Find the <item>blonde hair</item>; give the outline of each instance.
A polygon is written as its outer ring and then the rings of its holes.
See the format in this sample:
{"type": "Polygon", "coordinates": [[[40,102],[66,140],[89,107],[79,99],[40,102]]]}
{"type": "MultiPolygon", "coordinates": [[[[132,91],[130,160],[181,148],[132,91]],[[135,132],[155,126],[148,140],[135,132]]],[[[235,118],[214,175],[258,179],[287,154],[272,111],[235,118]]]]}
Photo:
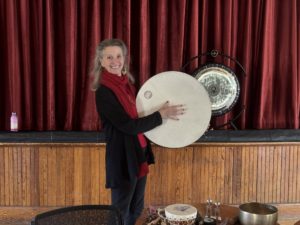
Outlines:
{"type": "Polygon", "coordinates": [[[128,70],[128,58],[127,54],[128,52],[127,48],[125,44],[122,40],[118,39],[105,39],[96,47],[96,51],[93,63],[93,66],[91,74],[93,77],[93,79],[91,83],[91,88],[94,92],[95,91],[97,90],[100,84],[99,83],[101,78],[101,74],[103,69],[99,60],[103,58],[103,52],[106,47],[115,46],[116,46],[120,47],[122,51],[125,58],[125,60],[124,65],[122,69],[122,73],[127,75],[132,84],[133,83],[135,82],[134,78],[130,72],[128,70]]]}

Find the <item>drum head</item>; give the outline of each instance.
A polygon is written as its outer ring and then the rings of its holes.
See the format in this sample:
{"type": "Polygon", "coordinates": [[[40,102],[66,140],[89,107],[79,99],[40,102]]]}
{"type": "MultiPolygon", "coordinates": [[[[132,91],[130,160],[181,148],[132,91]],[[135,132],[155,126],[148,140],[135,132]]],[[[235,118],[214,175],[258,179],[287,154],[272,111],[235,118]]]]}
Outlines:
{"type": "Polygon", "coordinates": [[[204,86],[208,93],[212,106],[212,116],[219,116],[224,114],[231,110],[236,103],[238,99],[240,91],[240,88],[238,80],[234,72],[229,68],[221,64],[209,64],[202,67],[193,72],[193,76],[204,86]]]}
{"type": "Polygon", "coordinates": [[[163,120],[163,124],[145,133],[145,136],[158,145],[171,148],[177,148],[186,146],[191,144],[200,138],[208,128],[211,116],[211,103],[207,92],[200,82],[191,76],[185,73],[174,71],[170,71],[166,72],[160,73],[150,78],[141,88],[138,93],[136,101],[137,109],[139,116],[142,117],[150,114],[160,109],[162,105],[169,101],[170,105],[183,104],[185,105],[187,110],[184,115],[179,116],[179,120],[173,120],[169,119],[163,120]]]}

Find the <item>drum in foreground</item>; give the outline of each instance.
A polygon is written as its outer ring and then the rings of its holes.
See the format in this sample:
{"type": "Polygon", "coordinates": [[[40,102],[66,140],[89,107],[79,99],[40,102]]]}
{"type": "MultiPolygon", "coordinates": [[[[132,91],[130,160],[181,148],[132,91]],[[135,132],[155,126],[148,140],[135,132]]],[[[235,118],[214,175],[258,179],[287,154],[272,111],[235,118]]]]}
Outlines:
{"type": "Polygon", "coordinates": [[[160,109],[168,100],[171,105],[184,104],[187,112],[183,115],[178,116],[179,120],[164,119],[163,124],[145,133],[145,136],[158,145],[171,148],[178,148],[190,145],[199,139],[204,134],[208,127],[211,117],[211,103],[207,92],[203,86],[193,77],[185,73],[174,71],[169,71],[160,73],[152,77],[147,81],[144,84],[139,91],[136,100],[137,110],[140,117],[146,116],[160,109]]]}

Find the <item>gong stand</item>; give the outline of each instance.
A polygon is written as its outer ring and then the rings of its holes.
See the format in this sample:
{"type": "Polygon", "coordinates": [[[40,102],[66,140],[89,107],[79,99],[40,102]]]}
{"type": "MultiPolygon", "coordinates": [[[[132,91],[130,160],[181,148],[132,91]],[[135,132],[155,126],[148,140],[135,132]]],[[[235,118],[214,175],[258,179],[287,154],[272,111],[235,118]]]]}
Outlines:
{"type": "Polygon", "coordinates": [[[246,76],[246,73],[242,65],[235,59],[230,56],[227,55],[219,52],[216,50],[212,50],[212,51],[200,54],[200,55],[192,57],[181,69],[182,72],[184,72],[185,68],[194,60],[198,58],[200,58],[206,56],[210,56],[214,58],[218,57],[216,56],[221,56],[229,59],[233,61],[242,69],[244,76],[246,76]]]}
{"type": "MultiPolygon", "coordinates": [[[[235,73],[231,68],[223,64],[217,63],[208,63],[194,70],[192,76],[196,78],[205,88],[209,96],[211,101],[212,111],[212,117],[222,116],[231,110],[238,100],[240,92],[240,87],[239,82],[235,73]]],[[[227,55],[220,53],[216,50],[212,50],[212,51],[201,54],[192,58],[182,67],[181,72],[194,60],[201,57],[206,56],[210,56],[214,58],[220,56],[234,61],[242,70],[245,77],[246,73],[242,65],[235,59],[227,55]]],[[[239,113],[235,117],[224,124],[220,126],[214,127],[217,129],[230,125],[236,130],[238,129],[234,123],[241,115],[245,110],[245,106],[243,106],[239,113]]]]}
{"type": "Polygon", "coordinates": [[[241,115],[245,110],[245,106],[243,105],[241,110],[240,111],[234,118],[223,124],[218,126],[214,127],[214,129],[219,129],[223,127],[227,127],[225,126],[230,125],[236,130],[238,130],[238,129],[234,123],[241,115]]]}

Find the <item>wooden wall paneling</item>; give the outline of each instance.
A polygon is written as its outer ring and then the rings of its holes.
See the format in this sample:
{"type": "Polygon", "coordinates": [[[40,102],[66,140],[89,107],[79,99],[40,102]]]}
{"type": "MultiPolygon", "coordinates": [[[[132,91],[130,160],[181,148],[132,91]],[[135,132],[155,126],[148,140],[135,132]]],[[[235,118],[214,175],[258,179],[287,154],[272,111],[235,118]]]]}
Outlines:
{"type": "Polygon", "coordinates": [[[164,156],[169,160],[164,161],[163,168],[163,170],[166,170],[166,175],[163,180],[163,185],[165,186],[164,191],[164,196],[165,196],[163,204],[166,204],[167,202],[172,203],[176,202],[177,201],[175,200],[180,201],[180,199],[176,199],[175,196],[174,189],[176,189],[177,176],[181,176],[178,173],[178,167],[181,165],[176,165],[175,158],[177,154],[181,154],[178,150],[164,149],[166,150],[162,150],[164,154],[164,156]]]}
{"type": "Polygon", "coordinates": [[[233,203],[232,202],[232,198],[233,198],[232,194],[233,178],[232,174],[233,168],[233,151],[232,147],[227,147],[229,146],[225,147],[225,164],[224,171],[225,175],[224,180],[225,180],[224,189],[224,194],[225,192],[224,198],[222,202],[226,202],[229,204],[233,203]]]}
{"type": "Polygon", "coordinates": [[[280,196],[280,185],[281,167],[281,149],[276,146],[273,146],[273,155],[274,165],[273,167],[274,175],[272,183],[273,188],[272,189],[272,201],[275,202],[279,202],[280,200],[281,199],[277,196],[280,196]]]}
{"type": "Polygon", "coordinates": [[[202,183],[201,187],[199,187],[201,191],[201,194],[200,199],[203,199],[204,203],[210,196],[211,199],[211,193],[209,193],[209,160],[207,154],[209,153],[209,149],[205,148],[201,148],[202,152],[200,160],[201,164],[200,165],[201,178],[203,182],[202,183]]]}
{"type": "Polygon", "coordinates": [[[278,203],[280,202],[281,189],[282,189],[281,185],[282,167],[282,158],[281,160],[282,154],[282,147],[274,146],[273,146],[274,150],[274,169],[273,186],[273,202],[278,203]]]}
{"type": "Polygon", "coordinates": [[[274,194],[273,196],[274,190],[274,178],[276,174],[275,168],[277,167],[275,166],[277,162],[275,162],[274,158],[274,146],[269,146],[268,149],[267,153],[268,155],[268,161],[266,162],[269,166],[267,170],[268,174],[268,198],[267,202],[274,202],[274,194]]]}
{"type": "Polygon", "coordinates": [[[205,180],[204,187],[203,185],[204,192],[204,196],[201,197],[206,199],[205,200],[205,202],[208,198],[212,199],[214,197],[212,191],[211,189],[210,191],[211,182],[212,184],[211,177],[211,170],[210,166],[211,162],[210,151],[209,147],[205,147],[207,148],[204,148],[204,153],[205,153],[204,157],[203,166],[201,169],[202,170],[203,168],[204,172],[203,179],[205,180]]]}
{"type": "Polygon", "coordinates": [[[211,187],[209,187],[213,190],[212,199],[214,202],[217,201],[221,201],[222,189],[223,189],[222,184],[223,177],[221,177],[220,168],[222,165],[222,161],[220,156],[222,147],[221,146],[215,147],[217,148],[210,147],[211,159],[211,161],[210,165],[212,169],[212,177],[211,175],[212,180],[211,187]]]}
{"type": "Polygon", "coordinates": [[[288,191],[288,164],[286,164],[286,162],[289,158],[288,155],[289,157],[288,150],[289,152],[289,148],[288,146],[283,150],[282,151],[281,166],[282,170],[281,177],[281,194],[280,203],[282,202],[286,202],[288,198],[287,193],[288,195],[287,189],[288,191]]]}
{"type": "MultiPolygon", "coordinates": [[[[168,175],[166,168],[166,163],[168,160],[166,156],[166,152],[167,150],[159,146],[153,146],[153,150],[155,155],[155,164],[150,166],[150,173],[148,177],[147,186],[147,193],[149,193],[148,198],[146,198],[146,201],[150,204],[156,204],[161,205],[165,203],[166,196],[164,194],[165,190],[167,189],[166,184],[167,179],[168,175]]],[[[172,177],[175,174],[171,174],[172,177]]]]}
{"type": "Polygon", "coordinates": [[[291,200],[292,190],[292,186],[293,182],[292,178],[293,170],[292,172],[293,162],[292,146],[289,146],[288,155],[288,161],[286,162],[287,172],[287,192],[286,190],[287,201],[290,202],[291,200]]]}
{"type": "Polygon", "coordinates": [[[56,151],[56,164],[57,162],[56,169],[56,195],[56,205],[61,206],[65,206],[66,204],[66,186],[68,185],[66,182],[66,167],[68,166],[66,157],[68,149],[64,146],[55,146],[54,148],[53,146],[53,151],[56,151]]]}
{"type": "Polygon", "coordinates": [[[297,145],[297,163],[296,161],[297,168],[296,175],[297,173],[296,182],[296,196],[295,200],[298,204],[300,201],[300,149],[297,145]]]}
{"type": "Polygon", "coordinates": [[[10,206],[14,205],[13,204],[13,187],[14,183],[13,178],[13,159],[12,154],[13,156],[12,149],[14,148],[10,147],[5,147],[5,154],[4,158],[5,162],[5,205],[10,206]]]}
{"type": "Polygon", "coordinates": [[[167,156],[170,160],[167,162],[167,166],[168,174],[171,174],[171,176],[167,176],[168,178],[168,195],[167,202],[176,203],[178,200],[178,202],[182,202],[181,184],[184,180],[183,173],[184,175],[184,170],[185,158],[182,150],[174,149],[168,149],[167,156]]]}
{"type": "Polygon", "coordinates": [[[297,162],[298,152],[296,146],[291,146],[292,148],[292,158],[293,166],[291,170],[292,176],[292,195],[290,199],[290,202],[292,202],[296,203],[297,196],[297,192],[300,192],[300,189],[297,190],[297,172],[300,172],[298,168],[297,162]]]}
{"type": "Polygon", "coordinates": [[[185,168],[183,168],[184,172],[184,183],[182,184],[183,188],[183,201],[181,202],[191,202],[193,195],[192,183],[194,178],[192,175],[192,170],[194,165],[193,162],[193,151],[194,151],[193,147],[186,147],[185,150],[184,154],[185,158],[185,168]]]}
{"type": "Polygon", "coordinates": [[[75,150],[74,148],[66,147],[65,146],[64,157],[65,157],[64,160],[66,164],[65,171],[65,205],[73,205],[75,204],[75,200],[74,195],[75,195],[74,191],[75,179],[75,173],[74,175],[75,167],[75,159],[74,154],[75,150]]]}
{"type": "Polygon", "coordinates": [[[208,192],[208,196],[213,200],[217,199],[216,198],[216,161],[215,157],[216,157],[214,153],[215,153],[214,148],[210,147],[208,147],[208,153],[207,151],[208,156],[207,160],[208,164],[207,163],[208,171],[207,177],[208,179],[208,186],[207,188],[208,192]]]}
{"type": "Polygon", "coordinates": [[[286,191],[286,201],[289,202],[291,201],[291,199],[290,197],[292,193],[291,194],[292,190],[292,182],[293,182],[291,178],[292,174],[292,170],[291,172],[293,157],[292,152],[292,146],[289,146],[288,151],[288,156],[287,160],[289,160],[285,162],[286,164],[286,178],[287,182],[286,187],[285,193],[286,191]]]}
{"type": "Polygon", "coordinates": [[[270,191],[269,186],[270,178],[269,173],[270,169],[269,158],[270,158],[269,151],[269,146],[264,146],[262,150],[261,149],[261,153],[263,157],[262,162],[261,160],[262,165],[261,165],[263,169],[263,175],[261,183],[263,191],[262,196],[261,202],[267,202],[269,197],[269,193],[270,191]]]}
{"type": "Polygon", "coordinates": [[[276,157],[276,150],[274,146],[270,146],[270,158],[269,162],[271,167],[270,168],[271,175],[270,178],[270,184],[269,182],[270,188],[270,202],[276,202],[276,192],[277,186],[273,184],[275,184],[278,176],[277,173],[277,169],[278,159],[276,157]]]}
{"type": "Polygon", "coordinates": [[[218,175],[218,189],[217,187],[218,194],[216,200],[222,202],[224,202],[225,195],[228,194],[224,192],[225,182],[225,167],[226,163],[225,160],[225,156],[226,152],[225,151],[225,147],[220,147],[219,150],[218,155],[217,153],[218,159],[218,169],[217,167],[218,175]]]}
{"type": "Polygon", "coordinates": [[[19,163],[18,163],[20,168],[19,172],[16,174],[16,178],[18,179],[16,187],[21,191],[21,193],[14,203],[15,206],[19,206],[23,205],[24,206],[28,206],[32,205],[32,201],[37,196],[34,196],[36,189],[35,185],[36,185],[35,179],[34,177],[35,173],[32,174],[35,170],[34,153],[31,147],[27,146],[19,146],[15,148],[20,154],[18,155],[18,159],[15,160],[21,162],[19,163]]]}
{"type": "Polygon", "coordinates": [[[75,148],[77,149],[74,149],[74,189],[74,194],[73,196],[75,205],[79,205],[82,204],[83,200],[82,191],[83,193],[82,175],[83,177],[83,153],[84,153],[82,149],[75,148]]]}
{"type": "MultiPolygon", "coordinates": [[[[20,147],[16,147],[18,148],[13,148],[11,149],[12,153],[12,160],[13,169],[12,173],[13,185],[13,190],[11,190],[13,194],[13,199],[11,204],[14,205],[18,205],[18,203],[22,198],[22,190],[20,187],[21,182],[21,178],[19,175],[21,171],[21,151],[20,147]]],[[[30,165],[29,163],[28,166],[30,165]]],[[[29,159],[30,161],[30,158],[29,159]]]]}
{"type": "MultiPolygon", "coordinates": [[[[39,202],[40,200],[39,195],[40,197],[39,182],[39,146],[27,146],[25,151],[26,153],[25,155],[29,154],[26,152],[30,152],[30,171],[28,175],[29,176],[30,184],[29,189],[30,201],[30,205],[28,206],[39,206],[39,202]]],[[[22,159],[24,155],[23,153],[22,157],[22,159]]]]}
{"type": "Polygon", "coordinates": [[[111,194],[110,189],[106,189],[105,186],[106,182],[105,173],[105,145],[101,145],[100,152],[100,178],[101,178],[99,182],[100,182],[100,202],[103,204],[110,204],[111,202],[111,194]]]}
{"type": "Polygon", "coordinates": [[[292,152],[293,158],[293,166],[292,171],[293,175],[292,179],[293,183],[293,194],[291,198],[291,202],[297,203],[296,202],[297,196],[297,192],[300,192],[300,187],[298,190],[297,187],[297,172],[300,173],[299,164],[297,164],[298,158],[298,151],[296,146],[292,146],[292,148],[293,154],[292,152]]]}
{"type": "MultiPolygon", "coordinates": [[[[100,202],[100,184],[102,177],[100,177],[100,172],[101,174],[100,167],[104,165],[100,165],[100,149],[94,147],[90,147],[91,161],[90,175],[91,177],[91,203],[94,204],[99,204],[100,202]]],[[[104,183],[101,185],[105,185],[104,183]]]]}
{"type": "Polygon", "coordinates": [[[38,177],[40,197],[39,205],[42,206],[47,206],[48,202],[48,184],[47,186],[48,174],[47,172],[48,168],[48,157],[47,155],[50,147],[42,146],[39,149],[38,166],[39,164],[39,173],[38,177]]]}
{"type": "Polygon", "coordinates": [[[247,188],[246,187],[249,187],[249,182],[248,171],[244,169],[250,166],[248,165],[249,159],[249,153],[248,148],[247,146],[243,148],[242,153],[242,165],[241,172],[242,170],[241,178],[241,182],[244,187],[241,191],[241,201],[245,202],[245,201],[248,197],[248,193],[249,189],[247,188]]]}
{"type": "Polygon", "coordinates": [[[195,151],[195,147],[193,147],[193,162],[192,160],[193,166],[192,171],[191,171],[193,179],[192,186],[192,195],[193,197],[191,201],[192,203],[196,203],[197,200],[200,199],[202,193],[203,188],[202,188],[205,181],[204,180],[202,176],[202,172],[204,172],[201,169],[202,160],[201,162],[202,156],[202,149],[200,148],[199,152],[195,151]]]}
{"type": "Polygon", "coordinates": [[[223,162],[224,162],[222,158],[223,150],[224,149],[222,146],[218,146],[218,147],[214,149],[216,168],[216,185],[215,183],[216,196],[214,200],[217,201],[221,202],[222,199],[223,201],[224,187],[224,177],[223,170],[224,172],[223,162]]]}
{"type": "Polygon", "coordinates": [[[173,167],[178,168],[179,165],[174,166],[174,160],[175,154],[178,154],[178,151],[174,151],[169,149],[162,149],[163,153],[163,157],[167,159],[168,160],[164,160],[163,167],[162,169],[166,171],[166,173],[164,177],[162,185],[164,185],[163,194],[163,200],[164,198],[163,204],[172,203],[176,202],[176,200],[174,197],[174,188],[176,188],[175,184],[176,180],[176,176],[178,176],[176,169],[174,170],[173,171],[173,167]]]}
{"type": "MultiPolygon", "coordinates": [[[[287,203],[300,203],[300,145],[284,143],[262,143],[236,144],[222,143],[220,144],[197,144],[181,149],[168,149],[153,145],[153,149],[156,156],[156,164],[150,167],[145,201],[146,205],[164,205],[176,202],[191,203],[205,202],[209,198],[228,204],[239,204],[243,202],[256,201],[282,204],[287,203]]],[[[5,206],[56,206],[86,204],[110,204],[110,191],[105,188],[105,145],[86,144],[30,144],[18,145],[11,144],[0,146],[0,205],[5,206]]]]}
{"type": "Polygon", "coordinates": [[[242,148],[239,146],[237,146],[237,147],[233,149],[233,158],[234,156],[233,165],[233,190],[232,188],[233,195],[232,193],[233,199],[232,204],[238,204],[239,201],[240,203],[241,193],[241,183],[242,165],[242,148]]]}
{"type": "Polygon", "coordinates": [[[1,205],[5,205],[5,149],[1,147],[0,148],[0,203],[1,205]]]}
{"type": "Polygon", "coordinates": [[[279,183],[278,187],[279,193],[277,191],[277,195],[278,203],[283,202],[284,202],[284,171],[285,167],[284,160],[285,162],[284,155],[285,148],[282,148],[282,146],[276,146],[276,149],[279,153],[278,157],[281,157],[279,158],[278,159],[278,164],[277,164],[279,168],[278,171],[278,183],[279,183]]]}
{"type": "Polygon", "coordinates": [[[5,205],[9,206],[9,189],[10,189],[8,179],[8,164],[9,160],[8,156],[9,148],[5,146],[4,149],[3,156],[3,160],[4,164],[3,167],[4,179],[3,188],[4,196],[3,200],[4,204],[5,205]]]}
{"type": "Polygon", "coordinates": [[[190,153],[188,148],[184,148],[181,150],[175,150],[173,151],[178,151],[178,154],[175,154],[175,156],[173,168],[175,167],[177,170],[176,174],[174,174],[174,178],[176,179],[176,182],[173,187],[175,196],[174,197],[175,202],[177,199],[181,202],[190,202],[190,198],[189,197],[190,195],[189,186],[191,182],[192,177],[191,176],[190,153]]]}
{"type": "Polygon", "coordinates": [[[157,201],[156,204],[161,205],[171,201],[175,201],[176,195],[176,183],[178,179],[177,176],[182,176],[176,172],[178,172],[177,168],[181,166],[176,163],[176,154],[180,153],[180,151],[173,149],[165,149],[158,146],[153,148],[155,154],[156,162],[155,164],[150,166],[151,172],[148,177],[148,184],[152,182],[152,185],[147,185],[147,191],[151,190],[150,191],[151,195],[146,198],[146,200],[149,199],[151,204],[152,201],[157,201]]]}
{"type": "Polygon", "coordinates": [[[164,176],[162,168],[162,159],[161,161],[162,156],[161,155],[163,154],[162,151],[159,146],[156,147],[152,146],[154,154],[155,154],[155,163],[154,165],[150,165],[149,170],[150,170],[149,175],[147,178],[147,184],[146,189],[145,202],[150,205],[154,204],[153,200],[158,199],[160,199],[160,202],[156,202],[156,204],[160,204],[162,200],[161,191],[162,183],[163,178],[164,180],[164,176]]]}
{"type": "Polygon", "coordinates": [[[283,182],[282,190],[283,190],[281,202],[286,202],[288,201],[288,197],[289,173],[289,162],[290,156],[289,158],[290,152],[290,147],[288,146],[284,149],[283,154],[282,162],[283,166],[283,174],[282,178],[283,182]]]}
{"type": "Polygon", "coordinates": [[[80,146],[79,149],[81,149],[83,153],[82,170],[83,168],[82,175],[82,194],[83,198],[82,200],[82,204],[89,204],[91,201],[91,178],[92,180],[91,174],[91,170],[92,166],[91,161],[91,151],[90,147],[80,146]]]}
{"type": "Polygon", "coordinates": [[[47,178],[47,187],[48,185],[47,192],[47,196],[48,194],[47,201],[48,199],[47,204],[49,206],[54,206],[58,205],[57,203],[57,199],[56,197],[58,189],[57,184],[57,178],[58,172],[57,167],[58,163],[57,150],[56,146],[51,146],[49,150],[48,148],[47,155],[47,173],[48,171],[47,178]]]}
{"type": "Polygon", "coordinates": [[[203,150],[202,148],[203,154],[201,160],[201,165],[200,169],[201,173],[201,178],[202,178],[204,182],[203,182],[201,187],[199,187],[203,190],[202,193],[201,199],[202,198],[206,199],[204,200],[205,202],[208,198],[212,198],[211,194],[209,190],[209,177],[210,179],[209,168],[209,150],[208,148],[204,148],[203,150]]]}
{"type": "Polygon", "coordinates": [[[257,167],[257,153],[256,148],[253,148],[253,146],[247,146],[246,151],[247,151],[247,155],[246,153],[248,159],[244,159],[247,160],[248,166],[247,170],[242,172],[247,174],[246,177],[248,186],[244,188],[248,189],[247,190],[247,194],[245,197],[245,202],[256,201],[256,193],[257,167]]]}
{"type": "MultiPolygon", "coordinates": [[[[204,199],[202,200],[205,201],[209,198],[211,198],[211,194],[209,191],[209,157],[206,155],[209,154],[209,149],[205,148],[202,148],[201,151],[202,154],[201,154],[199,162],[200,162],[199,169],[201,176],[200,174],[201,181],[202,179],[201,185],[199,188],[201,195],[200,194],[200,199],[204,199]]],[[[197,153],[199,153],[198,151],[197,153]]]]}
{"type": "Polygon", "coordinates": [[[257,185],[257,198],[258,202],[262,202],[264,198],[264,186],[263,182],[265,178],[264,162],[265,162],[264,146],[258,146],[258,156],[257,161],[258,159],[258,165],[257,170],[258,168],[257,185]]]}
{"type": "Polygon", "coordinates": [[[272,150],[271,151],[272,146],[268,146],[267,148],[266,146],[265,153],[266,155],[264,167],[265,167],[265,182],[264,180],[265,186],[265,196],[264,201],[267,202],[272,202],[272,186],[273,180],[272,182],[273,176],[273,156],[271,152],[272,150]]]}
{"type": "Polygon", "coordinates": [[[171,176],[168,176],[168,189],[169,193],[168,197],[167,202],[175,203],[176,202],[182,202],[182,185],[181,185],[184,180],[184,170],[185,158],[183,153],[184,152],[177,149],[168,149],[168,158],[171,159],[167,164],[168,165],[167,170],[168,170],[168,174],[171,174],[171,176]]]}
{"type": "Polygon", "coordinates": [[[289,170],[288,179],[288,201],[291,202],[293,201],[294,188],[293,189],[294,179],[294,173],[293,169],[294,167],[294,163],[293,163],[294,161],[293,146],[290,146],[289,153],[289,162],[288,166],[289,168],[288,172],[289,170]]]}
{"type": "MultiPolygon", "coordinates": [[[[245,159],[248,166],[248,170],[242,172],[245,174],[244,178],[245,176],[247,186],[246,187],[242,189],[246,189],[246,193],[243,200],[244,202],[251,201],[256,201],[256,189],[257,169],[256,163],[257,162],[256,158],[257,154],[256,149],[251,146],[246,146],[245,149],[245,153],[246,157],[245,159]]],[[[247,166],[243,167],[246,168],[246,167],[247,166]]]]}

